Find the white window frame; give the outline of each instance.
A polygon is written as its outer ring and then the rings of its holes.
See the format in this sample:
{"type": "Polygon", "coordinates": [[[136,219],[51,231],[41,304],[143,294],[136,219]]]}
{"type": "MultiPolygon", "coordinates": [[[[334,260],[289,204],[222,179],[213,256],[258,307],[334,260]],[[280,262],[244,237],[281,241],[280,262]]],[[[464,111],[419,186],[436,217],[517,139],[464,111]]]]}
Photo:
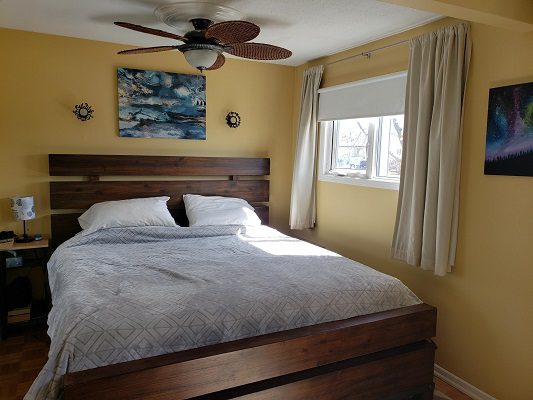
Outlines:
{"type": "Polygon", "coordinates": [[[399,190],[400,178],[389,178],[377,176],[375,172],[378,167],[377,162],[379,159],[379,153],[383,145],[381,142],[380,137],[375,135],[374,129],[369,131],[369,148],[367,162],[367,174],[357,173],[350,173],[342,174],[332,169],[333,150],[336,145],[333,140],[335,136],[333,131],[334,121],[325,121],[319,123],[319,131],[320,137],[319,142],[320,146],[319,155],[319,164],[318,177],[319,181],[339,183],[393,190],[399,190]]]}

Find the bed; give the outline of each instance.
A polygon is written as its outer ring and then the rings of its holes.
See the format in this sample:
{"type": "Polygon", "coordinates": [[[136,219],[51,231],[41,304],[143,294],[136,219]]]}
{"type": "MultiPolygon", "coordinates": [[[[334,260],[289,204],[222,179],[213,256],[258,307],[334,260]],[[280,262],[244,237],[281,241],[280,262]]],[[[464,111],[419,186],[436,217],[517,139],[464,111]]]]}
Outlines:
{"type": "MultiPolygon", "coordinates": [[[[436,309],[421,302],[397,280],[312,245],[293,239],[267,227],[226,226],[183,228],[124,228],[77,236],[60,247],[49,265],[52,290],[56,295],[49,320],[52,343],[49,362],[56,375],[38,379],[35,385],[56,381],[48,398],[83,399],[346,399],[428,399],[432,398],[434,346],[430,339],[435,335],[436,309]],[[127,345],[131,331],[148,336],[137,340],[133,350],[127,345]],[[179,296],[175,295],[175,279],[183,283],[179,296]],[[377,302],[364,300],[372,294],[378,296],[377,302]],[[240,277],[225,282],[222,276],[240,277]],[[142,254],[152,255],[147,262],[142,254]]],[[[82,210],[97,202],[165,194],[170,196],[169,206],[180,225],[187,226],[181,198],[184,193],[241,197],[253,204],[264,222],[268,224],[269,160],[265,158],[221,158],[132,156],[49,155],[50,175],[84,177],[89,179],[51,182],[52,238],[58,245],[79,231],[74,210],[82,210]],[[151,176],[166,177],[159,180],[108,180],[123,176],[151,176]],[[168,180],[176,175],[188,179],[168,180]]]]}

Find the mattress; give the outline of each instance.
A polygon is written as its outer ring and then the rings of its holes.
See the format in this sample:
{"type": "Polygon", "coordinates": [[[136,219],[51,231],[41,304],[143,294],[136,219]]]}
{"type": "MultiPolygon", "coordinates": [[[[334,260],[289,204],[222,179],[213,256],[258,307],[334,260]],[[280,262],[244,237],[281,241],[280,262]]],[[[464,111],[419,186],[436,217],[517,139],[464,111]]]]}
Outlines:
{"type": "Polygon", "coordinates": [[[282,234],[270,227],[204,226],[187,228],[150,227],[114,228],[78,235],[64,243],[55,251],[48,265],[53,304],[48,320],[51,344],[48,360],[24,399],[61,399],[63,376],[67,373],[295,328],[418,304],[420,300],[397,279],[324,249],[282,234]]]}

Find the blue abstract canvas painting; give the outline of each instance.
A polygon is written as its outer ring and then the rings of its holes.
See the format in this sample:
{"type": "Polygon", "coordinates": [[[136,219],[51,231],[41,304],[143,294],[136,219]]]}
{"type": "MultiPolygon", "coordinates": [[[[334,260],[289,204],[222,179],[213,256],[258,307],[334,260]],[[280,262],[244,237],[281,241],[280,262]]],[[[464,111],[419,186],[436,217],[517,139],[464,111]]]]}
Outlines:
{"type": "Polygon", "coordinates": [[[502,175],[533,176],[533,82],[494,88],[490,89],[486,142],[485,165],[485,175],[502,175]]]}
{"type": "Polygon", "coordinates": [[[206,98],[205,91],[206,85],[205,76],[123,68],[118,68],[119,133],[121,137],[146,138],[165,138],[206,140],[206,98]]]}

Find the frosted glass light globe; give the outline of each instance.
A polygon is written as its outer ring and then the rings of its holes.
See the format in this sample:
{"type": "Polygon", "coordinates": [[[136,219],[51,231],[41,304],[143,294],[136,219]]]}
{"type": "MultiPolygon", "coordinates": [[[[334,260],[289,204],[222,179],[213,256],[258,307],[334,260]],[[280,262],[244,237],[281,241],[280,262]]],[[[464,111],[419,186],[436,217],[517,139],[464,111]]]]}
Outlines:
{"type": "Polygon", "coordinates": [[[183,52],[188,63],[196,68],[201,70],[206,69],[212,66],[216,61],[218,57],[218,53],[216,51],[208,49],[194,49],[183,52]]]}

